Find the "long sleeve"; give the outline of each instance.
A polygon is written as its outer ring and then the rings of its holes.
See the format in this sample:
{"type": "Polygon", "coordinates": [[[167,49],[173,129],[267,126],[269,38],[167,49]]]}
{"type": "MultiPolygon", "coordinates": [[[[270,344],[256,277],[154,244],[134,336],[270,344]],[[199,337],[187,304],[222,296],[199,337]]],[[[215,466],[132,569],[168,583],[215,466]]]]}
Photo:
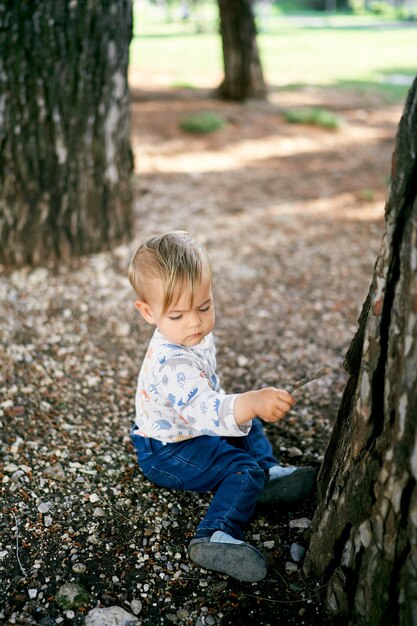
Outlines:
{"type": "Polygon", "coordinates": [[[207,376],[199,367],[198,359],[185,352],[180,351],[171,355],[161,364],[159,375],[161,382],[160,393],[164,395],[168,403],[178,414],[180,420],[203,434],[223,436],[241,436],[247,434],[248,428],[238,426],[235,421],[233,410],[236,394],[227,395],[223,392],[214,390],[212,381],[207,376]]]}
{"type": "Polygon", "coordinates": [[[241,425],[236,424],[233,412],[236,394],[226,394],[222,389],[216,371],[216,352],[213,336],[209,335],[196,347],[190,348],[170,343],[156,330],[150,344],[139,374],[136,396],[136,417],[135,422],[140,435],[157,439],[164,442],[176,442],[201,435],[239,437],[247,435],[251,427],[251,422],[241,425]]]}

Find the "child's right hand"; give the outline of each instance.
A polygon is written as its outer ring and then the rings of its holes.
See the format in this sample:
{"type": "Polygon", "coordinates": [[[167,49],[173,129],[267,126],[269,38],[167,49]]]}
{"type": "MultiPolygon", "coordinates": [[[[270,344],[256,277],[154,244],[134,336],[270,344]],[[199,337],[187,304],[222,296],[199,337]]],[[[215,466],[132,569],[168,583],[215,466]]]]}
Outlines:
{"type": "Polygon", "coordinates": [[[266,422],[276,422],[282,419],[295,403],[293,396],[283,389],[268,387],[258,390],[250,391],[239,395],[236,399],[234,409],[235,420],[239,425],[256,417],[260,418],[266,422]]]}

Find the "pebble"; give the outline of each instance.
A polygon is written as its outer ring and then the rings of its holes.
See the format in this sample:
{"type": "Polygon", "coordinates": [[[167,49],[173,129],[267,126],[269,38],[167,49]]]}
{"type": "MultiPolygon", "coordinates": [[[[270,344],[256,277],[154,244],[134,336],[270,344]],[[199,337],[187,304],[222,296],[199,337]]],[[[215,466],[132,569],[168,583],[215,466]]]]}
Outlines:
{"type": "Polygon", "coordinates": [[[293,543],[290,548],[290,554],[292,559],[297,563],[301,562],[304,559],[306,551],[304,547],[296,543],[293,543]]]}
{"type": "Polygon", "coordinates": [[[105,513],[104,509],[100,507],[96,507],[95,509],[94,507],[93,516],[96,517],[105,517],[105,513]]]}
{"type": "Polygon", "coordinates": [[[38,590],[33,588],[28,590],[28,594],[30,599],[33,599],[37,597],[38,590]]]}
{"type": "Polygon", "coordinates": [[[142,608],[142,603],[140,600],[134,599],[131,603],[131,609],[134,614],[137,615],[141,612],[142,608]]]}
{"type": "Polygon", "coordinates": [[[52,506],[52,503],[50,502],[44,502],[39,504],[38,509],[37,509],[39,513],[45,514],[49,512],[52,506]]]}
{"type": "Polygon", "coordinates": [[[139,622],[133,615],[122,608],[117,606],[114,606],[106,608],[94,608],[88,613],[85,619],[84,626],[138,626],[139,622]]]}
{"type": "Polygon", "coordinates": [[[293,459],[294,458],[302,457],[303,455],[303,453],[299,448],[295,447],[290,447],[287,451],[288,456],[293,459]]]}
{"type": "Polygon", "coordinates": [[[8,463],[3,467],[3,471],[9,473],[13,473],[17,471],[19,469],[17,465],[13,463],[8,463]]]}
{"type": "Polygon", "coordinates": [[[87,570],[87,568],[85,564],[81,563],[75,563],[72,568],[72,570],[74,573],[81,574],[85,573],[87,570]]]}
{"type": "Polygon", "coordinates": [[[289,527],[293,529],[308,529],[312,523],[310,519],[305,517],[301,518],[295,519],[289,522],[289,527]]]}
{"type": "Polygon", "coordinates": [[[67,610],[76,609],[89,603],[90,601],[90,594],[80,585],[76,583],[66,583],[60,587],[57,592],[55,598],[56,603],[64,609],[67,610]]]}
{"type": "Polygon", "coordinates": [[[268,549],[270,549],[274,548],[275,544],[275,541],[273,540],[269,540],[271,541],[265,541],[263,542],[263,546],[268,549]]]}
{"type": "Polygon", "coordinates": [[[226,590],[228,586],[228,583],[225,581],[221,581],[216,583],[212,586],[212,592],[215,594],[219,594],[226,590]]]}
{"type": "Polygon", "coordinates": [[[285,564],[285,571],[290,573],[299,571],[298,570],[298,568],[297,564],[289,561],[288,560],[285,564]]]}
{"type": "Polygon", "coordinates": [[[57,463],[44,469],[43,474],[48,478],[58,481],[65,481],[66,479],[66,475],[63,466],[59,463],[57,463]]]}

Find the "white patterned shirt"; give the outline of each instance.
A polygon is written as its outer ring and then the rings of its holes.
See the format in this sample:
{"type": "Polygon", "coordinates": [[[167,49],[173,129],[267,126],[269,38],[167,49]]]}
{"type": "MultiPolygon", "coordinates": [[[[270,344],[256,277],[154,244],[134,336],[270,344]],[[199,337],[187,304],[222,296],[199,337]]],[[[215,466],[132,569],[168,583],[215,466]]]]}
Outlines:
{"type": "Polygon", "coordinates": [[[136,396],[136,434],[166,442],[175,442],[203,435],[236,437],[247,435],[251,425],[250,421],[239,426],[235,421],[233,409],[237,394],[225,394],[216,373],[216,349],[212,333],[208,334],[197,346],[189,347],[171,343],[156,329],[149,346],[139,374],[136,396]]]}

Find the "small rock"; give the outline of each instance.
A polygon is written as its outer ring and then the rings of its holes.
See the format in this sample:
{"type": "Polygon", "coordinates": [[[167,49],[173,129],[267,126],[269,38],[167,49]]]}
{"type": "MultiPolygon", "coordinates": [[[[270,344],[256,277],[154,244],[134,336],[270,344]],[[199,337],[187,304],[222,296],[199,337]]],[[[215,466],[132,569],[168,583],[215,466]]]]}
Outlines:
{"type": "Polygon", "coordinates": [[[38,590],[34,588],[28,590],[28,594],[30,599],[33,599],[37,597],[38,590]]]}
{"type": "Polygon", "coordinates": [[[297,563],[301,562],[304,559],[306,551],[304,547],[296,543],[293,543],[290,548],[290,554],[292,559],[297,563]]]}
{"type": "Polygon", "coordinates": [[[75,563],[72,568],[72,570],[74,573],[81,574],[85,573],[87,570],[87,568],[85,564],[81,563],[75,563]]]}
{"type": "Polygon", "coordinates": [[[88,605],[91,599],[90,595],[81,585],[74,583],[66,583],[59,588],[55,597],[56,603],[65,610],[77,609],[82,606],[88,605]]]}
{"type": "Polygon", "coordinates": [[[53,518],[51,516],[47,515],[44,518],[44,523],[45,527],[49,527],[51,526],[53,522],[53,518]]]}
{"type": "Polygon", "coordinates": [[[9,473],[13,473],[17,471],[19,469],[17,465],[13,463],[8,463],[3,467],[3,471],[9,473]]]}
{"type": "Polygon", "coordinates": [[[21,405],[14,405],[12,409],[13,415],[15,415],[17,417],[23,416],[25,413],[25,407],[21,405]]]}
{"type": "Polygon", "coordinates": [[[244,367],[248,365],[249,361],[248,357],[247,357],[244,355],[238,355],[237,359],[237,363],[239,367],[244,367]]]}
{"type": "Polygon", "coordinates": [[[289,523],[289,527],[293,529],[308,529],[312,523],[310,519],[303,517],[304,518],[295,519],[290,521],[289,523]]]}
{"type": "Polygon", "coordinates": [[[90,495],[89,498],[90,503],[96,503],[100,501],[100,497],[95,493],[94,493],[90,495]]]}
{"type": "Polygon", "coordinates": [[[64,470],[61,464],[59,463],[58,463],[53,465],[46,468],[45,469],[43,473],[47,478],[58,481],[65,481],[66,479],[66,475],[64,470]]]}
{"type": "Polygon", "coordinates": [[[84,626],[138,626],[139,622],[133,615],[122,608],[117,606],[114,606],[106,608],[97,608],[90,610],[85,619],[84,626]]]}
{"type": "Polygon", "coordinates": [[[93,512],[93,516],[96,517],[105,517],[105,512],[103,508],[99,507],[95,507],[93,512]]]}
{"type": "Polygon", "coordinates": [[[289,457],[292,458],[298,458],[304,455],[303,454],[303,453],[299,448],[295,447],[290,447],[287,452],[289,457]]]}
{"type": "Polygon", "coordinates": [[[180,619],[186,620],[189,616],[189,611],[185,609],[178,609],[176,613],[177,618],[180,619]]]}
{"type": "Polygon", "coordinates": [[[50,502],[42,502],[44,503],[40,503],[38,507],[38,512],[44,514],[48,513],[50,510],[52,506],[52,503],[50,502]]]}
{"type": "Polygon", "coordinates": [[[288,560],[285,564],[285,571],[290,573],[299,571],[298,570],[298,568],[297,564],[289,561],[288,560]]]}
{"type": "Polygon", "coordinates": [[[205,624],[209,626],[213,626],[217,623],[216,622],[215,618],[211,615],[207,615],[205,618],[205,624]]]}
{"type": "Polygon", "coordinates": [[[142,608],[142,603],[140,600],[134,599],[131,603],[131,609],[134,614],[137,615],[141,612],[142,608]]]}
{"type": "Polygon", "coordinates": [[[228,586],[228,583],[225,581],[221,581],[216,583],[212,586],[212,592],[215,594],[219,594],[226,590],[228,586]]]}
{"type": "Polygon", "coordinates": [[[126,323],[115,320],[113,324],[113,330],[117,337],[128,337],[131,333],[131,331],[130,324],[126,322],[126,323]]]}
{"type": "Polygon", "coordinates": [[[265,541],[263,542],[263,546],[268,549],[270,549],[274,548],[275,544],[275,541],[271,540],[269,541],[265,541]]]}

